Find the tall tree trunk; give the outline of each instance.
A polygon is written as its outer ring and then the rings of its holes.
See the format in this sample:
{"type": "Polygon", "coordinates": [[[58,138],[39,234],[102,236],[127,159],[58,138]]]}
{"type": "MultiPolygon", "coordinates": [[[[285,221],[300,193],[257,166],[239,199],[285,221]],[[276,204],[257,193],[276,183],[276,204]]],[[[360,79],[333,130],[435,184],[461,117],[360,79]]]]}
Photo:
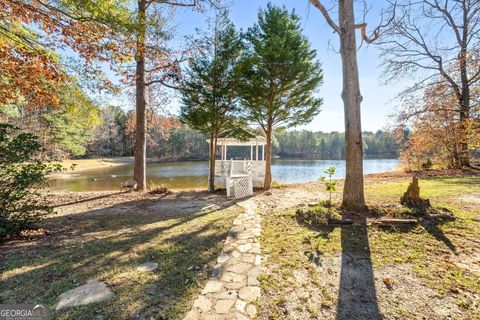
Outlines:
{"type": "Polygon", "coordinates": [[[460,139],[459,144],[460,148],[458,157],[459,161],[458,165],[461,167],[465,168],[470,167],[469,154],[467,131],[468,130],[466,124],[469,118],[469,116],[465,110],[464,112],[465,107],[462,106],[462,110],[460,113],[460,139]]]}
{"type": "Polygon", "coordinates": [[[461,79],[462,85],[462,89],[460,101],[460,111],[459,115],[460,121],[460,139],[459,143],[460,147],[459,157],[459,161],[458,165],[461,167],[470,167],[469,156],[467,132],[467,128],[466,124],[470,117],[470,87],[468,81],[467,64],[466,66],[467,53],[465,52],[460,59],[461,79]]]}
{"type": "Polygon", "coordinates": [[[214,185],[215,179],[215,170],[216,154],[217,142],[218,134],[213,134],[213,132],[210,136],[210,141],[209,160],[209,182],[208,189],[211,193],[215,191],[215,183],[214,185]]]}
{"type": "Polygon", "coordinates": [[[358,70],[355,26],[353,0],[339,0],[340,51],[342,61],[343,83],[342,97],[344,104],[345,121],[346,157],[346,177],[344,186],[342,207],[345,208],[359,210],[364,210],[366,206],[364,195],[363,168],[363,152],[361,128],[361,111],[360,107],[362,99],[360,91],[358,70]]]}
{"type": "Polygon", "coordinates": [[[462,39],[461,44],[461,51],[458,58],[459,62],[461,81],[460,117],[460,128],[461,132],[460,139],[460,167],[470,167],[469,158],[469,154],[467,136],[467,130],[466,123],[470,117],[470,84],[468,74],[468,47],[470,26],[469,21],[469,13],[464,6],[463,17],[462,39]]]}
{"type": "Polygon", "coordinates": [[[265,158],[266,156],[265,162],[266,160],[265,167],[264,188],[264,190],[269,190],[271,187],[272,176],[271,173],[271,162],[272,146],[271,148],[272,140],[272,125],[270,121],[267,126],[266,135],[266,147],[265,158]]]}
{"type": "Polygon", "coordinates": [[[146,22],[146,0],[138,0],[138,15],[137,17],[138,27],[136,50],[136,127],[134,159],[134,180],[136,181],[138,190],[142,191],[146,191],[146,94],[145,71],[145,52],[146,22]]]}

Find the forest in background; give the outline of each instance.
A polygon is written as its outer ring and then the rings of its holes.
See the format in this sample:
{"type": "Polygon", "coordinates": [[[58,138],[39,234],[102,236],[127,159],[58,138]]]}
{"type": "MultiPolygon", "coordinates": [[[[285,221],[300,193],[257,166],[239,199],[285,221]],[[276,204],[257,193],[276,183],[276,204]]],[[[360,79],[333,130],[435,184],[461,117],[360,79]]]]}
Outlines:
{"type": "MultiPolygon", "coordinates": [[[[133,156],[135,137],[135,111],[126,111],[117,106],[97,107],[77,91],[70,101],[76,101],[67,106],[27,111],[13,105],[0,111],[0,119],[38,136],[46,149],[48,156],[59,159],[133,156]]],[[[208,160],[207,135],[182,124],[176,117],[161,115],[151,110],[147,113],[149,118],[147,153],[148,157],[167,161],[174,160],[208,160]]],[[[305,130],[293,131],[277,130],[274,135],[273,146],[273,155],[283,157],[299,157],[311,159],[343,159],[345,155],[345,143],[344,134],[339,132],[324,133],[305,130]]],[[[397,157],[403,144],[408,137],[408,131],[396,132],[378,130],[377,132],[363,132],[364,149],[366,157],[379,157],[388,158],[397,157]]],[[[246,150],[231,151],[230,156],[242,158],[248,156],[246,150]]]]}
{"type": "MultiPolygon", "coordinates": [[[[0,124],[12,124],[39,137],[46,150],[43,159],[55,158],[108,157],[133,154],[133,144],[137,145],[135,179],[144,180],[145,148],[149,157],[166,160],[206,158],[205,136],[180,123],[177,119],[155,112],[168,104],[171,88],[184,95],[183,106],[187,106],[184,92],[202,93],[197,90],[185,90],[186,81],[194,84],[199,78],[184,62],[194,57],[198,58],[198,66],[209,67],[220,78],[202,77],[219,84],[228,73],[217,72],[217,63],[225,60],[205,50],[201,56],[197,44],[206,41],[201,47],[212,48],[212,39],[219,39],[211,30],[195,34],[188,46],[191,56],[177,50],[171,43],[174,28],[171,18],[160,14],[161,10],[146,12],[146,8],[129,8],[116,1],[62,1],[50,3],[0,0],[0,7],[5,13],[0,34],[0,62],[2,73],[0,84],[0,124]],[[122,94],[114,100],[128,99],[138,113],[92,101],[97,95],[109,100],[112,94],[122,94]],[[108,67],[119,77],[114,84],[101,69],[108,67]],[[148,27],[136,19],[144,15],[151,17],[148,27]],[[63,56],[65,47],[71,49],[76,56],[63,56]],[[146,65],[147,74],[137,75],[136,69],[144,71],[146,65]],[[142,79],[137,87],[134,79],[142,79]]],[[[392,7],[387,16],[398,11],[389,18],[393,23],[385,26],[382,35],[374,32],[374,38],[378,41],[387,82],[391,84],[415,74],[421,75],[418,80],[399,94],[400,99],[394,121],[398,128],[395,132],[363,133],[363,148],[354,162],[361,163],[361,155],[382,157],[399,156],[408,171],[432,168],[468,168],[477,163],[480,147],[480,66],[478,7],[467,0],[443,9],[425,0],[399,7],[392,7]],[[434,36],[445,28],[457,36],[443,39],[434,36]],[[428,32],[423,27],[434,20],[442,21],[428,32]],[[445,16],[445,12],[452,12],[453,21],[445,16]],[[432,13],[425,15],[424,4],[432,13]],[[419,65],[418,59],[426,59],[419,65]],[[411,16],[416,19],[402,19],[411,16]]],[[[274,156],[316,158],[343,158],[345,153],[342,133],[278,131],[286,125],[270,123],[262,129],[273,128],[272,143],[274,156]]],[[[255,85],[239,90],[230,90],[230,85],[215,93],[217,98],[221,94],[228,98],[241,99],[243,104],[250,98],[267,91],[255,85]]],[[[237,57],[254,63],[264,50],[260,32],[242,32],[240,42],[256,49],[257,58],[237,57]]],[[[257,112],[260,117],[281,107],[297,105],[288,103],[257,112]]],[[[357,136],[349,139],[349,146],[360,145],[357,136]]],[[[249,112],[248,123],[258,123],[249,112]]],[[[224,64],[222,68],[229,72],[231,64],[224,64]]],[[[250,111],[264,104],[253,103],[250,111]]],[[[302,37],[298,26],[295,31],[301,41],[302,37]]],[[[295,68],[279,68],[283,73],[295,68]]],[[[294,44],[290,49],[293,53],[299,46],[294,44]]],[[[207,75],[209,68],[199,68],[207,75]]],[[[285,57],[289,52],[277,50],[285,57]]],[[[313,114],[306,112],[308,122],[313,114]]],[[[309,1],[316,7],[321,2],[309,1]]],[[[243,71],[251,69],[247,62],[243,71]]],[[[253,73],[240,72],[244,77],[253,73]]],[[[302,124],[290,123],[291,128],[302,124]]],[[[297,95],[307,91],[297,90],[297,95]]],[[[218,33],[223,28],[214,28],[218,33]]],[[[159,7],[167,3],[158,2],[159,7]]],[[[202,84],[198,88],[209,88],[202,84]]]]}

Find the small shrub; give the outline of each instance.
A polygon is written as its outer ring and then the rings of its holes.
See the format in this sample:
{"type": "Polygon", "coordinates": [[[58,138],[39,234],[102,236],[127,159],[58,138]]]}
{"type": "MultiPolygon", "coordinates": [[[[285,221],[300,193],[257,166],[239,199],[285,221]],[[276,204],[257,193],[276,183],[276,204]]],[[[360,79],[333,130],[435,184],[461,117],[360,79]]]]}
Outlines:
{"type": "Polygon", "coordinates": [[[321,200],[318,204],[318,205],[326,208],[330,208],[333,207],[333,202],[330,200],[321,200]]]}
{"type": "Polygon", "coordinates": [[[336,181],[332,180],[332,176],[335,174],[336,168],[332,166],[333,167],[330,167],[326,170],[323,172],[328,175],[328,180],[326,180],[325,176],[323,176],[319,179],[322,181],[323,181],[327,191],[329,192],[329,206],[331,206],[332,192],[335,192],[336,190],[336,181]]]}
{"type": "Polygon", "coordinates": [[[337,219],[341,217],[341,216],[337,209],[330,206],[324,206],[323,204],[319,204],[312,207],[307,207],[301,208],[296,211],[296,215],[297,221],[316,227],[316,226],[327,225],[329,219],[337,219]]]}
{"type": "Polygon", "coordinates": [[[17,128],[7,124],[0,124],[0,233],[0,237],[10,233],[17,232],[27,228],[47,214],[52,212],[52,208],[48,204],[44,196],[39,193],[39,189],[48,183],[47,175],[62,170],[61,165],[42,162],[40,159],[43,149],[36,136],[28,133],[23,133],[17,128]]]}

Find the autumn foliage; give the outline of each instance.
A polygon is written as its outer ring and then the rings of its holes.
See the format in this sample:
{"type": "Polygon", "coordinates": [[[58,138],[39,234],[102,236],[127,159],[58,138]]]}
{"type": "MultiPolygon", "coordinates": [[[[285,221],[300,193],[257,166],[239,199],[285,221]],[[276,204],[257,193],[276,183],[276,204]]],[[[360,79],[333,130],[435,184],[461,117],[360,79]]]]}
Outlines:
{"type": "MultiPolygon", "coordinates": [[[[160,148],[159,142],[167,138],[171,134],[173,129],[177,129],[180,128],[181,124],[179,120],[173,117],[164,116],[159,114],[151,109],[147,109],[147,148],[153,152],[156,149],[160,148]]],[[[130,111],[127,115],[125,123],[125,133],[131,142],[135,136],[136,130],[136,115],[135,111],[130,111]]]]}
{"type": "Polygon", "coordinates": [[[127,28],[126,20],[127,14],[120,5],[113,6],[116,0],[97,1],[89,0],[80,2],[74,1],[6,0],[0,0],[0,67],[2,71],[0,78],[0,104],[20,103],[33,108],[58,105],[60,101],[59,96],[59,86],[69,79],[55,51],[69,48],[77,53],[87,64],[94,60],[101,61],[114,61],[127,59],[129,52],[128,39],[120,36],[119,28],[127,28]]]}
{"type": "Polygon", "coordinates": [[[420,99],[413,99],[408,102],[409,106],[399,116],[400,120],[410,120],[412,128],[412,132],[401,154],[401,158],[407,170],[419,170],[428,168],[430,161],[438,167],[455,168],[461,167],[462,145],[467,144],[472,151],[478,148],[478,143],[480,132],[478,122],[474,116],[476,112],[472,112],[472,117],[467,120],[462,120],[459,115],[457,99],[446,84],[440,83],[428,88],[420,99]]]}

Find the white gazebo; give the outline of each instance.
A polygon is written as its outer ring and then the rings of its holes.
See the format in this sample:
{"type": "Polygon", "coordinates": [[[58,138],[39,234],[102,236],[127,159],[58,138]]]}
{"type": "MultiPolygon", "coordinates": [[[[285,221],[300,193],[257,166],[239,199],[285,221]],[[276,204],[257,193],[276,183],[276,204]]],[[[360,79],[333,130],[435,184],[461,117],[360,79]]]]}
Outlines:
{"type": "Polygon", "coordinates": [[[264,137],[251,135],[251,138],[240,139],[229,137],[222,137],[217,139],[217,147],[220,147],[220,160],[215,160],[215,176],[214,178],[216,187],[227,189],[227,196],[233,195],[238,198],[253,194],[253,187],[263,187],[265,172],[265,150],[266,140],[264,137]],[[249,159],[237,160],[232,159],[228,160],[228,153],[229,147],[250,147],[249,159]]]}

